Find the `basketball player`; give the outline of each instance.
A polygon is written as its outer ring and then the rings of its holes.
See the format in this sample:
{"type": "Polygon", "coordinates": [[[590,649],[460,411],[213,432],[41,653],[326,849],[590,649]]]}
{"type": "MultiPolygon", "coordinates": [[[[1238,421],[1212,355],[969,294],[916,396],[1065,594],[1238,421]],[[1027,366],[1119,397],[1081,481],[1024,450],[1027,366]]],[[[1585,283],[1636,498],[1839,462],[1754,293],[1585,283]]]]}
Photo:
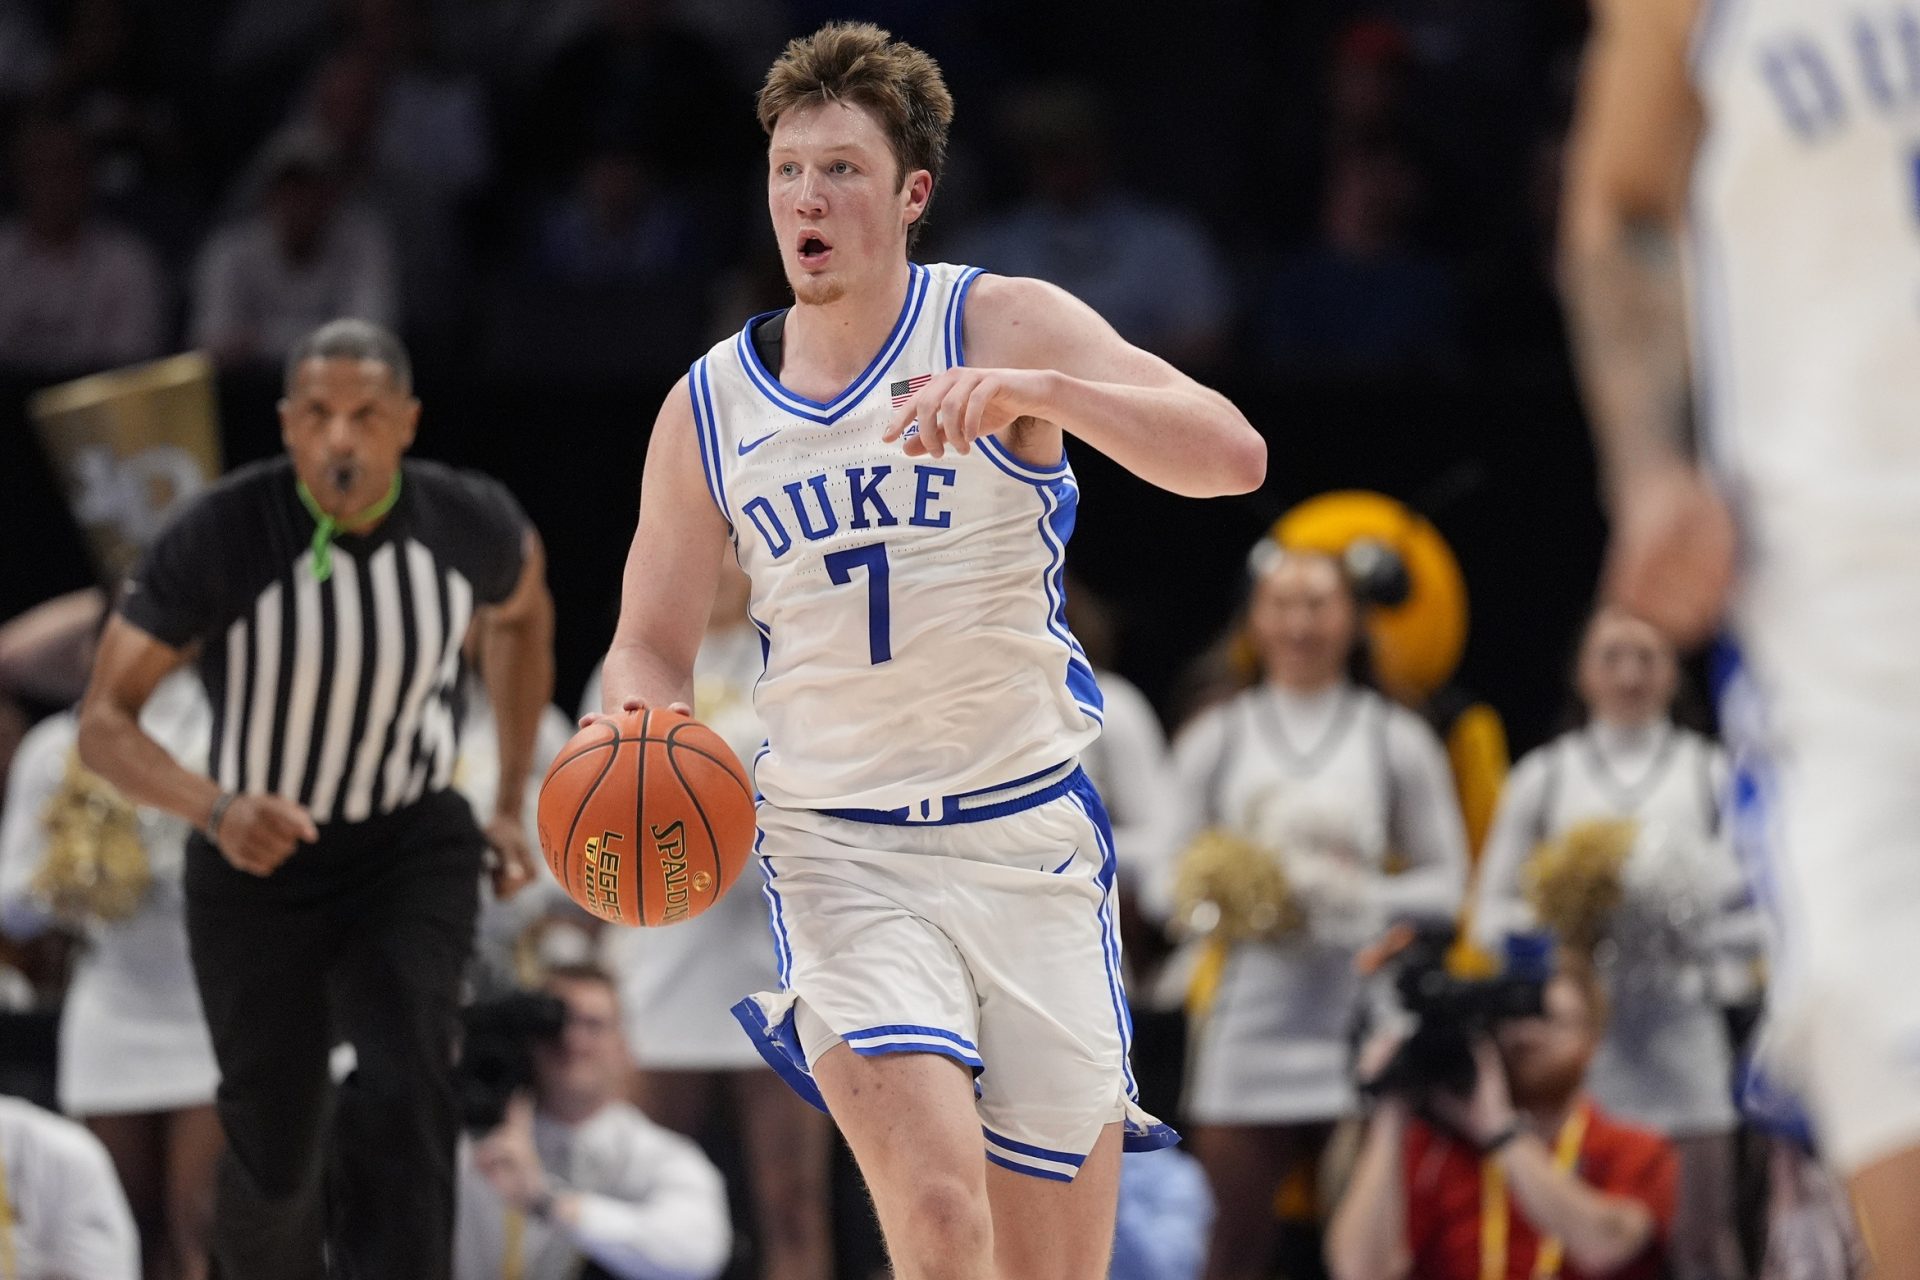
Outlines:
{"type": "Polygon", "coordinates": [[[1920,368],[1920,5],[1911,0],[1720,0],[1608,0],[1598,5],[1571,163],[1564,241],[1567,292],[1615,530],[1607,576],[1612,598],[1687,643],[1706,637],[1730,595],[1736,510],[1742,551],[1732,613],[1774,757],[1745,790],[1765,806],[1784,956],[1775,967],[1774,1019],[1828,1159],[1849,1178],[1882,1278],[1920,1276],[1920,985],[1920,734],[1920,434],[1913,419],[1920,368]],[[1697,461],[1687,442],[1687,339],[1679,247],[1689,234],[1703,449],[1697,461]]]}
{"type": "Polygon", "coordinates": [[[1248,491],[1264,479],[1265,443],[1230,402],[1127,343],[1085,305],[1044,283],[909,260],[940,169],[953,104],[932,58],[867,24],[834,24],[788,46],[761,89],[769,212],[796,305],[755,319],[703,357],[669,396],[654,426],[617,634],[605,664],[605,707],[692,702],[691,671],[729,538],[747,574],[767,663],[754,695],[769,738],[757,763],[760,839],[783,987],[735,1009],[791,1084],[834,1114],[867,1178],[899,1277],[1093,1277],[1106,1275],[1121,1149],[1175,1140],[1132,1100],[1114,918],[1112,842],[1103,809],[1075,759],[1100,730],[1101,694],[1061,614],[1060,577],[1078,495],[1063,445],[1070,434],[1152,482],[1190,497],[1248,491]]]}

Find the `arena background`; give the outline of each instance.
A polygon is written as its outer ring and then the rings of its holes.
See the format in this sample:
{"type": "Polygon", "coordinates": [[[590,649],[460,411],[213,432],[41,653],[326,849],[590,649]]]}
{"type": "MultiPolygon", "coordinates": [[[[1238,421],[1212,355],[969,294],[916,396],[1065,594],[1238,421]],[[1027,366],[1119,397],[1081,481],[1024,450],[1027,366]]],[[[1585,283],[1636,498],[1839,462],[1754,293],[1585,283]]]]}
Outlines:
{"type": "MultiPolygon", "coordinates": [[[[167,268],[168,351],[185,346],[196,254],[209,231],[236,213],[246,167],[346,50],[379,45],[387,93],[408,77],[457,86],[485,108],[491,165],[450,207],[450,242],[398,246],[451,258],[429,306],[406,313],[425,412],[418,453],[485,468],[511,485],[547,538],[560,621],[558,699],[569,704],[610,633],[646,437],[662,395],[691,359],[753,309],[781,304],[751,114],[755,78],[786,36],[833,17],[870,17],[939,57],[958,100],[952,158],[919,256],[941,260],[1034,194],[1037,154],[1055,182],[1124,192],[1133,207],[1159,207],[1211,243],[1225,286],[1218,325],[1178,358],[1240,403],[1271,444],[1268,482],[1257,495],[1200,504],[1157,493],[1080,447],[1071,451],[1084,493],[1070,564],[1117,608],[1120,668],[1162,704],[1182,664],[1210,640],[1231,609],[1247,547],[1267,523],[1297,499],[1337,486],[1375,487],[1424,508],[1460,553],[1473,600],[1464,684],[1503,711],[1517,752],[1547,736],[1559,712],[1571,633],[1591,594],[1601,535],[1588,448],[1571,382],[1548,271],[1558,160],[1584,7],[1575,0],[1429,0],[1056,4],[730,0],[726,3],[303,0],[181,4],[160,0],[0,0],[0,13],[59,57],[84,62],[64,90],[76,112],[108,104],[147,114],[147,128],[106,135],[95,171],[99,212],[145,235],[167,268]],[[616,280],[556,281],[527,248],[541,209],[567,192],[591,142],[635,157],[651,193],[700,234],[671,264],[616,280]],[[617,104],[591,97],[594,50],[619,23],[656,52],[644,71],[606,82],[635,92],[617,104]],[[70,53],[83,30],[108,49],[70,53]],[[552,46],[528,53],[534,25],[552,46]]],[[[25,418],[25,395],[83,369],[12,369],[0,387],[0,618],[90,578],[86,556],[25,418]]],[[[222,432],[229,465],[277,451],[272,368],[232,366],[219,379],[222,432]]],[[[1159,264],[1149,251],[1113,268],[1150,293],[1159,264]]],[[[0,102],[10,135],[31,101],[18,92],[0,102]]]]}

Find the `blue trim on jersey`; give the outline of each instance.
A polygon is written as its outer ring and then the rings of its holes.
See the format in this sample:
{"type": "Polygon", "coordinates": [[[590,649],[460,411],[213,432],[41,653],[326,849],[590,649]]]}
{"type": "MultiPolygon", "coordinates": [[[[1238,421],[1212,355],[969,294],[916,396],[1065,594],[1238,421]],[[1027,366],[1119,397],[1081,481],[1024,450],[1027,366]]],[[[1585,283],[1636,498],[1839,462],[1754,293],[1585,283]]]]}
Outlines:
{"type": "Polygon", "coordinates": [[[943,1029],[902,1024],[868,1029],[864,1031],[847,1033],[840,1038],[855,1052],[862,1056],[873,1057],[902,1052],[922,1052],[948,1057],[968,1067],[977,1074],[984,1071],[985,1064],[971,1041],[943,1029]],[[872,1042],[875,1036],[919,1036],[921,1040],[902,1042],[872,1042]],[[927,1039],[942,1043],[924,1043],[927,1039]]]}
{"type": "Polygon", "coordinates": [[[1066,623],[1064,574],[1066,546],[1074,527],[1078,495],[1077,487],[1070,477],[1064,477],[1048,485],[1036,488],[1042,499],[1043,510],[1039,523],[1040,536],[1049,550],[1050,560],[1042,578],[1049,606],[1047,622],[1049,631],[1066,646],[1068,653],[1066,684],[1076,704],[1095,722],[1104,725],[1104,700],[1087,657],[1066,623]]]}
{"type": "Polygon", "coordinates": [[[1026,778],[970,792],[940,797],[940,810],[937,815],[932,812],[931,799],[918,802],[919,817],[913,817],[917,807],[912,805],[890,810],[850,808],[816,810],[825,816],[871,824],[927,827],[969,824],[1008,816],[1034,808],[1072,792],[1080,779],[1085,777],[1083,770],[1077,768],[1051,785],[1001,802],[963,808],[959,802],[966,799],[1016,787],[1061,767],[1056,765],[1026,778]]]}
{"type": "Polygon", "coordinates": [[[999,1134],[983,1125],[983,1134],[993,1143],[1011,1153],[1031,1156],[1077,1167],[1082,1166],[1087,1155],[1054,1150],[1014,1140],[999,1134]]]}
{"type": "MultiPolygon", "coordinates": [[[[769,859],[760,851],[765,832],[757,827],[753,849],[763,873],[763,893],[770,905],[769,928],[773,937],[778,978],[783,990],[789,986],[791,966],[791,947],[784,922],[783,903],[774,883],[778,875],[769,859]]],[[[757,767],[759,757],[754,761],[757,767]]]]}
{"type": "Polygon", "coordinates": [[[824,1113],[829,1110],[807,1068],[794,1026],[791,1008],[777,1027],[768,1024],[760,1007],[753,999],[741,999],[730,1010],[767,1064],[804,1100],[824,1113]]]}
{"type": "Polygon", "coordinates": [[[710,387],[702,402],[707,359],[703,356],[689,367],[688,388],[693,412],[700,458],[709,493],[731,530],[732,523],[728,510],[721,475],[717,429],[712,417],[710,387]]]}
{"type": "Polygon", "coordinates": [[[965,365],[963,337],[964,309],[967,295],[975,280],[984,273],[983,269],[975,267],[967,269],[956,283],[949,297],[944,325],[945,337],[945,359],[949,367],[965,365]]]}
{"type": "Polygon", "coordinates": [[[749,319],[735,341],[742,367],[752,385],[769,401],[797,417],[822,425],[832,425],[861,402],[898,358],[914,329],[929,290],[930,273],[918,264],[910,263],[910,284],[900,312],[884,345],[857,379],[830,402],[815,401],[788,390],[765,368],[751,339],[752,327],[775,312],[764,312],[749,319]]]}
{"type": "Polygon", "coordinates": [[[1702,8],[1697,15],[1688,50],[1688,63],[1697,81],[1706,71],[1718,49],[1721,38],[1730,25],[1730,15],[1738,7],[1737,0],[1703,0],[1702,8]]]}
{"type": "Polygon", "coordinates": [[[990,459],[1003,471],[1014,478],[1031,484],[1042,485],[1050,483],[1068,472],[1068,461],[1063,444],[1061,457],[1057,463],[1043,467],[1028,463],[1018,458],[1008,447],[993,436],[981,436],[976,441],[990,459]]]}
{"type": "Polygon", "coordinates": [[[1015,1162],[988,1150],[984,1153],[986,1160],[993,1164],[1021,1174],[1062,1182],[1073,1182],[1073,1177],[1059,1171],[1015,1162]]]}

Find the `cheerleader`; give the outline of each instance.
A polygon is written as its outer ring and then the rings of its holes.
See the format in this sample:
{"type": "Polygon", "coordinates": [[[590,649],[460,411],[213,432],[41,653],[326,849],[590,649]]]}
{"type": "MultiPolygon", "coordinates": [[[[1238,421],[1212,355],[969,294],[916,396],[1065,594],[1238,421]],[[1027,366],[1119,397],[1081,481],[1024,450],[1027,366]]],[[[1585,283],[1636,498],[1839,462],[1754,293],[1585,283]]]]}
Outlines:
{"type": "MultiPolygon", "coordinates": [[[[86,1123],[108,1149],[138,1224],[146,1279],[201,1280],[208,1274],[207,1246],[216,1162],[224,1141],[213,1103],[219,1077],[189,961],[181,880],[188,827],[159,811],[129,807],[108,785],[79,767],[75,750],[77,719],[69,710],[42,721],[26,735],[15,758],[0,826],[0,928],[19,938],[59,923],[77,927],[85,941],[61,1010],[57,1086],[61,1111],[86,1123]]],[[[141,714],[141,727],[179,760],[205,759],[212,717],[197,675],[188,668],[162,679],[141,714]]]]}
{"type": "MultiPolygon", "coordinates": [[[[626,1037],[636,1064],[634,1101],[645,1114],[698,1140],[718,1106],[739,1117],[764,1280],[827,1280],[833,1273],[829,1191],[832,1125],[770,1071],[729,1010],[747,993],[778,989],[768,903],[756,884],[739,884],[698,918],[666,928],[609,930],[604,936],[603,961],[619,978],[626,1037]]],[[[694,714],[723,738],[750,770],[766,735],[752,706],[752,690],[764,667],[761,637],[749,618],[749,580],[727,556],[707,630],[694,666],[694,714]]],[[[596,668],[582,697],[583,716],[601,710],[601,672],[596,668]]]]}
{"type": "MultiPolygon", "coordinates": [[[[1273,1245],[1273,1198],[1282,1181],[1303,1162],[1315,1160],[1333,1123],[1355,1109],[1348,1046],[1362,991],[1353,963],[1357,951],[1394,920],[1449,920],[1461,903],[1467,860],[1463,824],[1442,747],[1424,721],[1361,684],[1360,608],[1351,583],[1337,560],[1315,552],[1289,552],[1264,542],[1256,552],[1246,630],[1260,682],[1200,715],[1180,737],[1174,754],[1182,785],[1213,837],[1254,847],[1278,863],[1286,890],[1260,927],[1226,940],[1210,1005],[1194,1030],[1187,1117],[1194,1127],[1194,1146],[1219,1200],[1206,1275],[1212,1280],[1265,1276],[1273,1245]]],[[[1229,905],[1202,903],[1197,910],[1225,918],[1229,905]]],[[[1206,924],[1185,901],[1190,924],[1206,924]]]]}
{"type": "Polygon", "coordinates": [[[1541,847],[1589,824],[1626,819],[1637,833],[1613,883],[1620,902],[1610,934],[1599,939],[1594,953],[1612,1004],[1608,1029],[1587,1077],[1592,1093],[1613,1115],[1672,1138],[1681,1158],[1681,1184],[1672,1257],[1680,1280],[1735,1278],[1745,1273],[1734,1232],[1732,1054],[1725,1017],[1715,997],[1714,969],[1720,945],[1747,932],[1730,904],[1739,898],[1739,873],[1720,831],[1720,804],[1728,774],[1726,758],[1713,741],[1674,724],[1670,713],[1680,679],[1675,651],[1651,625],[1610,607],[1592,617],[1581,642],[1574,683],[1587,723],[1523,757],[1509,779],[1487,842],[1474,902],[1474,938],[1496,954],[1505,935],[1542,925],[1526,892],[1526,867],[1541,847]]]}

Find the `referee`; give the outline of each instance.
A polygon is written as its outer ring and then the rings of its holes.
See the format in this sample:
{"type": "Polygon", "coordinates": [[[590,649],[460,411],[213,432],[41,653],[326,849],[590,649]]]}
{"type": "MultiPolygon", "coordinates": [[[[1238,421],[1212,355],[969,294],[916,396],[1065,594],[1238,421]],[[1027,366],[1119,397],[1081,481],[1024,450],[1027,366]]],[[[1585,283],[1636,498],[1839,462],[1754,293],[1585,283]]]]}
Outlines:
{"type": "Polygon", "coordinates": [[[497,481],[404,457],[420,416],[405,349],[375,325],[342,319],[314,331],[290,354],[280,415],[287,457],[238,469],[187,508],[146,552],[107,625],[80,717],[81,758],[135,801],[176,813],[197,828],[186,857],[187,926],[196,978],[222,1075],[217,1106],[230,1145],[220,1170],[213,1250],[221,1280],[305,1280],[327,1276],[443,1280],[450,1268],[457,1119],[450,1077],[458,982],[472,942],[480,872],[490,843],[496,892],[511,893],[532,873],[520,810],[538,717],[552,694],[552,611],[540,542],[514,500],[497,481]],[[471,626],[481,630],[481,671],[499,718],[500,798],[482,836],[452,781],[463,641],[471,626]],[[139,729],[138,713],[163,675],[195,660],[217,716],[207,761],[176,761],[139,729]],[[355,1045],[358,1069],[340,1089],[330,1086],[329,1051],[342,1039],[355,1045]]]}

